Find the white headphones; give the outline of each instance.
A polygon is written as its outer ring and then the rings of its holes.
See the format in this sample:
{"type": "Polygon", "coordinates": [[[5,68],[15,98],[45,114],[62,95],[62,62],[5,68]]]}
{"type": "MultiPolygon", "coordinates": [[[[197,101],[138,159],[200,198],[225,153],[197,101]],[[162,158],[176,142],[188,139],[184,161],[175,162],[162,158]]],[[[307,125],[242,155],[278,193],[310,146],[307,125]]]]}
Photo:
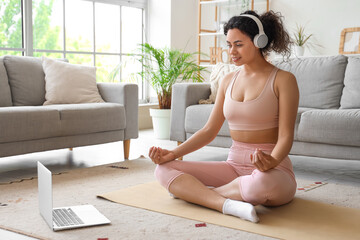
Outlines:
{"type": "Polygon", "coordinates": [[[248,17],[254,20],[258,27],[259,31],[260,32],[256,35],[255,36],[253,40],[254,45],[259,48],[263,48],[267,45],[268,41],[268,38],[263,29],[263,26],[261,22],[256,16],[248,14],[241,14],[240,16],[248,17]]]}

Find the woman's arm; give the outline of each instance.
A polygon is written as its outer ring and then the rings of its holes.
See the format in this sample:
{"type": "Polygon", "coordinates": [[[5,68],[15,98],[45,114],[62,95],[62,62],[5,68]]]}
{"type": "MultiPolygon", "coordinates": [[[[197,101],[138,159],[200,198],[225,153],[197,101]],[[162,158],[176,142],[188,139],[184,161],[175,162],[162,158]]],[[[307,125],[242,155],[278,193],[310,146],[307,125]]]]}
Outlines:
{"type": "Polygon", "coordinates": [[[234,74],[235,73],[233,73],[226,75],[219,85],[215,102],[214,107],[207,122],[202,129],[198,131],[182,144],[173,150],[176,157],[177,158],[185,155],[199,149],[204,146],[208,144],[216,137],[222,126],[224,122],[225,118],[223,114],[223,107],[225,96],[226,89],[234,74]]]}
{"type": "Polygon", "coordinates": [[[279,129],[278,140],[276,145],[271,154],[271,156],[280,161],[286,157],[289,153],[291,149],[293,143],[294,135],[294,131],[299,101],[299,92],[295,76],[288,72],[282,72],[285,76],[279,79],[278,83],[276,87],[278,89],[279,107],[279,129]]]}
{"type": "Polygon", "coordinates": [[[225,96],[226,89],[234,74],[235,73],[231,73],[226,75],[219,85],[215,102],[214,107],[207,122],[203,128],[199,130],[183,143],[171,151],[164,151],[164,149],[154,147],[150,148],[149,155],[155,163],[159,164],[170,161],[183,156],[187,154],[197,150],[211,142],[217,135],[221,128],[224,122],[225,118],[223,114],[223,107],[225,96]]]}
{"type": "Polygon", "coordinates": [[[295,123],[297,114],[299,99],[299,92],[295,76],[288,72],[283,71],[279,71],[278,76],[276,80],[274,88],[277,93],[279,101],[279,122],[278,139],[274,149],[270,155],[268,155],[260,151],[256,151],[252,158],[253,163],[257,166],[259,170],[264,171],[276,167],[289,153],[291,149],[293,143],[295,123]]]}

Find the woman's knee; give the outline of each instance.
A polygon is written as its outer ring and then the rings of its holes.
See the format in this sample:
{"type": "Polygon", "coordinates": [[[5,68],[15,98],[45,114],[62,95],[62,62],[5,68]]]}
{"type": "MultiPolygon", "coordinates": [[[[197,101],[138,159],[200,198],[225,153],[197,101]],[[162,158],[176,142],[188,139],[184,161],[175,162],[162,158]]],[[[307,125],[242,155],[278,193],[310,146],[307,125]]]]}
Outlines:
{"type": "Polygon", "coordinates": [[[156,165],[156,167],[154,173],[156,179],[161,183],[163,182],[163,180],[167,178],[169,174],[169,173],[171,170],[171,168],[167,167],[166,164],[162,164],[164,165],[156,165]]]}
{"type": "Polygon", "coordinates": [[[155,169],[154,174],[159,183],[163,186],[168,189],[172,181],[177,177],[182,174],[182,172],[178,170],[177,170],[172,166],[171,162],[168,162],[168,163],[157,165],[155,169]]]}
{"type": "Polygon", "coordinates": [[[296,183],[292,180],[288,174],[276,169],[274,169],[264,172],[258,171],[260,170],[255,170],[252,175],[241,177],[240,181],[241,189],[244,200],[256,205],[258,204],[271,205],[281,205],[291,201],[295,193],[296,189],[296,183]]]}
{"type": "Polygon", "coordinates": [[[269,182],[267,182],[267,175],[260,171],[256,170],[250,175],[243,176],[239,178],[240,191],[243,199],[244,199],[244,201],[248,202],[254,205],[263,204],[266,200],[266,193],[268,189],[269,182]]]}

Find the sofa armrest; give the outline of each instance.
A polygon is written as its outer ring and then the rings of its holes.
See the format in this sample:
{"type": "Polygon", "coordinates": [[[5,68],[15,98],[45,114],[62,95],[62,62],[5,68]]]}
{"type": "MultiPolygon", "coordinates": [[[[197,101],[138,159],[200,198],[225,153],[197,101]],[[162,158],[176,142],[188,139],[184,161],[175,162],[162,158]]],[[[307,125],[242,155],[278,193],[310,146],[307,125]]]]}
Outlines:
{"type": "Polygon", "coordinates": [[[124,140],[136,138],[138,137],[138,85],[129,83],[97,83],[98,88],[101,95],[105,102],[119,103],[124,105],[125,111],[126,123],[126,127],[124,131],[124,140]]]}
{"type": "Polygon", "coordinates": [[[208,83],[178,83],[173,85],[172,92],[171,120],[170,140],[183,142],[186,140],[185,123],[185,116],[187,106],[198,104],[200,99],[207,99],[211,93],[211,85],[208,83]]]}

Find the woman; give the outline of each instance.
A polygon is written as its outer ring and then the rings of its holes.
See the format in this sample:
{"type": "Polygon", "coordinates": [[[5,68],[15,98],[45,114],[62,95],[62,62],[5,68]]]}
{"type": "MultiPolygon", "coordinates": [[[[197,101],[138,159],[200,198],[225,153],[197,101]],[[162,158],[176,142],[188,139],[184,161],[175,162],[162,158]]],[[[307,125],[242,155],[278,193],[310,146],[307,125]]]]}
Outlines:
{"type": "Polygon", "coordinates": [[[285,56],[290,56],[290,38],[283,26],[281,16],[271,11],[259,16],[253,11],[248,11],[243,14],[233,17],[225,24],[224,31],[229,49],[229,53],[234,64],[238,66],[244,66],[239,71],[231,73],[224,77],[220,84],[213,110],[205,126],[182,144],[171,151],[157,147],[150,147],[149,156],[157,166],[155,173],[158,180],[173,195],[186,201],[200,205],[253,222],[259,222],[253,205],[278,206],[287,203],[292,200],[296,190],[296,183],[291,162],[288,155],[292,146],[294,130],[299,98],[299,93],[295,77],[290,73],[278,69],[264,59],[272,50],[285,56]],[[217,135],[226,118],[228,122],[231,136],[233,141],[227,161],[219,162],[179,161],[175,159],[194,151],[210,143],[217,135]],[[267,37],[262,36],[262,27],[267,37]]]}

